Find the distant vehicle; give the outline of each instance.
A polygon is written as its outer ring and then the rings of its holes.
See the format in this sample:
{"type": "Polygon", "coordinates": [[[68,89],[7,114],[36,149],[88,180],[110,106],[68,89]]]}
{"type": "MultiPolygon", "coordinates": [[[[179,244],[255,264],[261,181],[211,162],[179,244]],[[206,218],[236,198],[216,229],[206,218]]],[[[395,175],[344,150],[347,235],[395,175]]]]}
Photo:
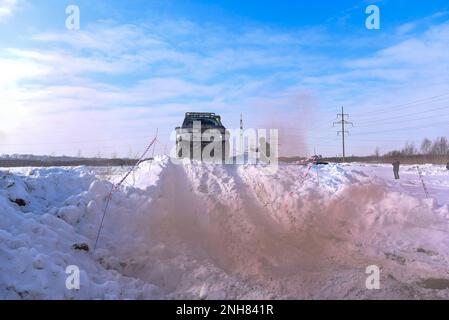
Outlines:
{"type": "Polygon", "coordinates": [[[303,159],[297,162],[298,164],[303,165],[315,164],[316,165],[327,165],[330,163],[326,161],[325,161],[321,155],[315,155],[308,158],[304,159],[303,159]]]}
{"type": "Polygon", "coordinates": [[[312,156],[312,162],[317,165],[327,165],[330,163],[326,161],[325,161],[321,155],[314,155],[316,156],[312,156]]]}
{"type": "MultiPolygon", "coordinates": [[[[219,140],[221,143],[221,150],[222,160],[226,159],[229,154],[229,134],[221,122],[221,117],[215,113],[197,112],[186,112],[185,118],[181,127],[176,127],[176,148],[178,157],[183,158],[188,157],[193,158],[195,154],[202,154],[205,147],[212,143],[216,146],[219,140]],[[200,145],[201,149],[199,153],[194,153],[195,147],[200,145]],[[201,132],[194,132],[199,125],[201,129],[201,132]],[[215,138],[220,139],[215,142],[215,138]]],[[[212,150],[210,157],[215,157],[215,150],[212,150]]]]}

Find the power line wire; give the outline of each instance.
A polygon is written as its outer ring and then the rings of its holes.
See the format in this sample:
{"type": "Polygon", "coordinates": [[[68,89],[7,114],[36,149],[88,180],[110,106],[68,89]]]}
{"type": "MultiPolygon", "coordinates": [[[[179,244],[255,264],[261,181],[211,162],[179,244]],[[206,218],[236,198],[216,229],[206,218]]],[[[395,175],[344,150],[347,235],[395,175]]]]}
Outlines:
{"type": "MultiPolygon", "coordinates": [[[[395,119],[401,119],[405,118],[409,116],[413,116],[421,114],[425,114],[431,112],[438,111],[442,110],[449,111],[449,105],[445,105],[445,106],[432,109],[430,109],[418,112],[409,112],[408,114],[395,116],[386,118],[385,117],[379,118],[371,118],[367,121],[362,121],[358,123],[363,124],[364,124],[376,122],[381,121],[384,119],[390,119],[388,120],[395,119]]],[[[403,121],[411,121],[414,119],[405,119],[403,121]]],[[[438,114],[434,114],[436,115],[432,115],[432,117],[438,116],[438,114]]]]}
{"type": "MultiPolygon", "coordinates": [[[[384,127],[385,126],[397,124],[407,123],[411,124],[411,123],[419,121],[419,122],[423,122],[423,120],[434,120],[436,119],[441,120],[445,120],[449,123],[449,119],[446,120],[444,117],[443,116],[449,117],[449,113],[445,115],[441,115],[441,116],[437,115],[433,115],[428,117],[422,117],[418,119],[408,119],[392,121],[382,121],[382,126],[384,127]]],[[[369,128],[374,126],[378,127],[379,125],[379,121],[378,120],[376,125],[376,123],[363,124],[356,127],[358,128],[369,128]]],[[[427,125],[431,126],[434,125],[434,122],[431,122],[427,125]]]]}
{"type": "Polygon", "coordinates": [[[442,97],[447,96],[449,96],[449,93],[444,93],[446,94],[443,94],[431,97],[420,99],[406,103],[388,106],[388,107],[377,109],[370,111],[363,111],[363,115],[366,116],[372,114],[377,114],[380,112],[384,113],[386,112],[390,112],[394,111],[401,110],[408,108],[411,106],[421,105],[421,104],[440,101],[440,100],[444,100],[449,99],[449,97],[446,98],[442,98],[442,97]]]}
{"type": "MultiPolygon", "coordinates": [[[[378,131],[367,132],[357,133],[357,135],[362,135],[373,134],[398,131],[408,130],[425,128],[429,128],[429,125],[425,125],[423,126],[419,126],[400,128],[390,129],[378,131]]],[[[446,120],[445,122],[435,123],[431,124],[434,126],[439,125],[443,125],[448,123],[446,120]]]]}

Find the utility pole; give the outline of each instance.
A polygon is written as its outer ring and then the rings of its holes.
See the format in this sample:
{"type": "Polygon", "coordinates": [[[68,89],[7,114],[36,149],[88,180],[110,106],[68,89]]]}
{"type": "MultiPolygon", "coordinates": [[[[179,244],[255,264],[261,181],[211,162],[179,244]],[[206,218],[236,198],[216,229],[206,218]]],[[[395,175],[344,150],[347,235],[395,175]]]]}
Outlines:
{"type": "Polygon", "coordinates": [[[341,131],[337,131],[337,134],[342,136],[342,154],[343,162],[345,162],[345,135],[348,134],[349,134],[349,132],[345,130],[345,125],[349,125],[353,126],[353,123],[346,120],[346,117],[349,117],[349,114],[346,114],[345,115],[343,106],[342,105],[341,112],[342,113],[337,114],[338,119],[341,119],[338,121],[333,123],[333,127],[334,126],[337,124],[341,124],[341,131]]]}

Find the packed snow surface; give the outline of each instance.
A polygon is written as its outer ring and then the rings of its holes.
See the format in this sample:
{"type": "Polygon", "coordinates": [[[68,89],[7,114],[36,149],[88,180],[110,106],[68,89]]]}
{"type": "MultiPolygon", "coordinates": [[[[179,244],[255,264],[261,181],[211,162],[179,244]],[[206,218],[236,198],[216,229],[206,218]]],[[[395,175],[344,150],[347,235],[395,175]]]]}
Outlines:
{"type": "Polygon", "coordinates": [[[0,299],[332,299],[392,299],[449,298],[449,196],[449,172],[441,166],[430,165],[420,166],[424,183],[428,193],[427,197],[415,166],[401,166],[400,181],[393,180],[392,165],[348,164],[309,167],[291,164],[280,164],[276,172],[269,172],[264,165],[216,165],[186,161],[176,164],[165,156],[143,163],[112,195],[96,251],[94,245],[108,196],[114,183],[119,182],[128,168],[48,168],[0,170],[0,299]],[[77,265],[81,271],[79,291],[66,289],[66,268],[70,265],[77,265]],[[371,264],[380,268],[380,290],[368,290],[365,285],[368,275],[364,272],[371,264]]]}

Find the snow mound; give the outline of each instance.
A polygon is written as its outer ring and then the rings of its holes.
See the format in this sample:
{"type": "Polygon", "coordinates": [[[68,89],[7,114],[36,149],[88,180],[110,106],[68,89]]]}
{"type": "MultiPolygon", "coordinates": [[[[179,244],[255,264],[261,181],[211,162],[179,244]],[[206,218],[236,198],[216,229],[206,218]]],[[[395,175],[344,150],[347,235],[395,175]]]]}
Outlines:
{"type": "Polygon", "coordinates": [[[186,161],[176,165],[166,157],[159,157],[154,160],[143,162],[111,196],[97,250],[93,247],[110,192],[121,177],[117,173],[110,182],[87,168],[63,169],[35,169],[26,174],[0,173],[0,294],[3,298],[132,299],[169,299],[348,298],[423,298],[448,297],[449,290],[432,290],[419,285],[425,279],[444,278],[449,256],[448,208],[433,199],[423,199],[391,188],[389,179],[370,171],[384,168],[365,165],[342,166],[336,165],[307,167],[283,164],[271,175],[267,175],[263,165],[216,165],[186,161]],[[377,264],[383,273],[383,291],[374,292],[364,289],[365,267],[377,264]],[[79,266],[81,273],[81,288],[77,291],[67,290],[65,268],[72,264],[79,266]],[[24,199],[27,205],[21,206],[12,200],[24,199]]]}

